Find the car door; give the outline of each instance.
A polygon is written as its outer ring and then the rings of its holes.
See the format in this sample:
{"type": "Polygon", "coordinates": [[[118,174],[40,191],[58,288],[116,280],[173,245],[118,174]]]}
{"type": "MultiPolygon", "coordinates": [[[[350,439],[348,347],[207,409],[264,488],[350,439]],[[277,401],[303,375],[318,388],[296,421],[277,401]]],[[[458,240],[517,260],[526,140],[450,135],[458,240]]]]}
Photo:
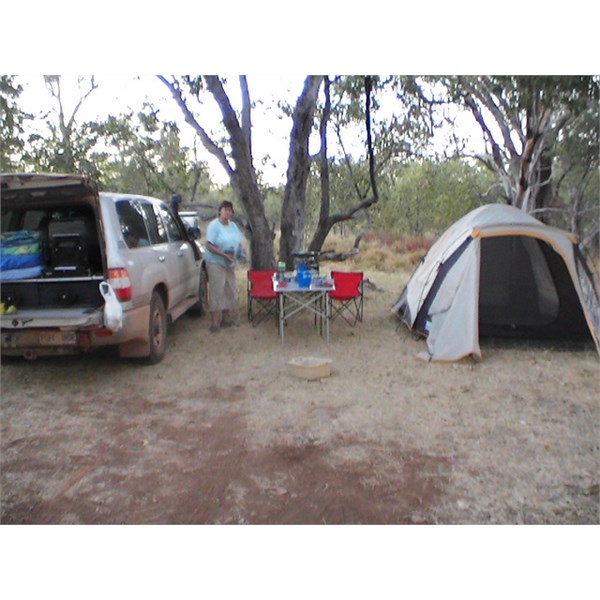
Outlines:
{"type": "MultiPolygon", "coordinates": [[[[175,218],[166,204],[157,202],[154,206],[158,219],[162,224],[161,235],[167,239],[165,260],[168,271],[168,278],[173,301],[173,306],[189,296],[197,294],[198,286],[199,267],[190,242],[185,235],[180,224],[175,218]]],[[[156,250],[162,251],[162,248],[156,250]]]]}

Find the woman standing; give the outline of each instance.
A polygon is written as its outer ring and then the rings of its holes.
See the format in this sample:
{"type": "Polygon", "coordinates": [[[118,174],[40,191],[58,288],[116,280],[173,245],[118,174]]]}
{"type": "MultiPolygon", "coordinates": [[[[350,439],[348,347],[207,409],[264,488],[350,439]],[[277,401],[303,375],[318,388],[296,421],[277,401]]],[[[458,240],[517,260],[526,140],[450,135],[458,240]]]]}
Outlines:
{"type": "Polygon", "coordinates": [[[218,211],[218,217],[208,225],[206,237],[207,238],[205,259],[208,272],[209,286],[209,296],[208,301],[211,318],[210,332],[215,333],[222,327],[227,327],[237,324],[231,313],[235,305],[237,294],[237,286],[235,274],[236,257],[241,253],[242,234],[237,226],[231,219],[234,212],[232,203],[224,200],[220,205],[218,211]]]}

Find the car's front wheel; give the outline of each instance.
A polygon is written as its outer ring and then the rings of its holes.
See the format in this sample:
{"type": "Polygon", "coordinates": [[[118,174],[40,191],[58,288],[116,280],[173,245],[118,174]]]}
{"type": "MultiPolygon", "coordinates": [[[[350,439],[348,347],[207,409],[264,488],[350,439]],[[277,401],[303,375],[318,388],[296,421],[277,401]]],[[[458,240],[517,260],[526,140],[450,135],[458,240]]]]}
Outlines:
{"type": "Polygon", "coordinates": [[[208,311],[208,278],[206,270],[203,266],[200,271],[199,284],[199,301],[191,307],[189,311],[191,315],[199,317],[205,315],[208,311]]]}
{"type": "Polygon", "coordinates": [[[155,364],[161,361],[165,356],[167,349],[167,316],[164,301],[162,297],[158,292],[154,292],[152,296],[150,307],[149,328],[149,351],[148,360],[151,364],[155,364]]]}

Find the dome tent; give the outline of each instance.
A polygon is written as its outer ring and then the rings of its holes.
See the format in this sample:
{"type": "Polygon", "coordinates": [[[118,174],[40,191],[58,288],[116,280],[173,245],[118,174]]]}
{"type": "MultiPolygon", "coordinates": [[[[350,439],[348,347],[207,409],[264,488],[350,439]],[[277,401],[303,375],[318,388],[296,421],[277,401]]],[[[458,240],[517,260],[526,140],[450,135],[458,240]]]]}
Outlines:
{"type": "Polygon", "coordinates": [[[469,356],[480,360],[479,335],[502,335],[552,338],[593,339],[600,353],[600,305],[592,274],[579,250],[575,236],[565,231],[548,226],[522,211],[511,206],[497,204],[483,206],[472,211],[455,222],[434,244],[412,275],[393,309],[409,329],[427,338],[427,352],[418,356],[426,360],[455,361],[469,356]]]}

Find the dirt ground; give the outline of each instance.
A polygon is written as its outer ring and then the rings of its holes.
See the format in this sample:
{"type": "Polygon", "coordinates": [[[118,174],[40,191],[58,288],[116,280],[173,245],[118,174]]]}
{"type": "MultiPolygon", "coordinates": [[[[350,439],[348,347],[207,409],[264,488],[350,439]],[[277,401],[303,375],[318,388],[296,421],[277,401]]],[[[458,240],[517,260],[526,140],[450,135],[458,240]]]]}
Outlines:
{"type": "Polygon", "coordinates": [[[245,273],[240,271],[240,327],[210,335],[207,318],[184,317],[172,326],[168,357],[157,367],[119,361],[113,351],[101,351],[87,356],[1,362],[1,523],[6,524],[440,524],[595,524],[599,523],[600,363],[594,347],[559,347],[527,343],[482,343],[482,363],[428,364],[415,359],[424,346],[398,327],[388,311],[405,283],[396,276],[373,271],[366,274],[373,287],[366,290],[364,322],[352,328],[339,319],[332,324],[330,345],[319,335],[308,315],[301,315],[286,328],[286,342],[282,346],[273,321],[252,328],[245,319],[245,273]],[[287,361],[304,355],[332,358],[332,376],[316,381],[298,380],[287,373],[287,361]]]}

